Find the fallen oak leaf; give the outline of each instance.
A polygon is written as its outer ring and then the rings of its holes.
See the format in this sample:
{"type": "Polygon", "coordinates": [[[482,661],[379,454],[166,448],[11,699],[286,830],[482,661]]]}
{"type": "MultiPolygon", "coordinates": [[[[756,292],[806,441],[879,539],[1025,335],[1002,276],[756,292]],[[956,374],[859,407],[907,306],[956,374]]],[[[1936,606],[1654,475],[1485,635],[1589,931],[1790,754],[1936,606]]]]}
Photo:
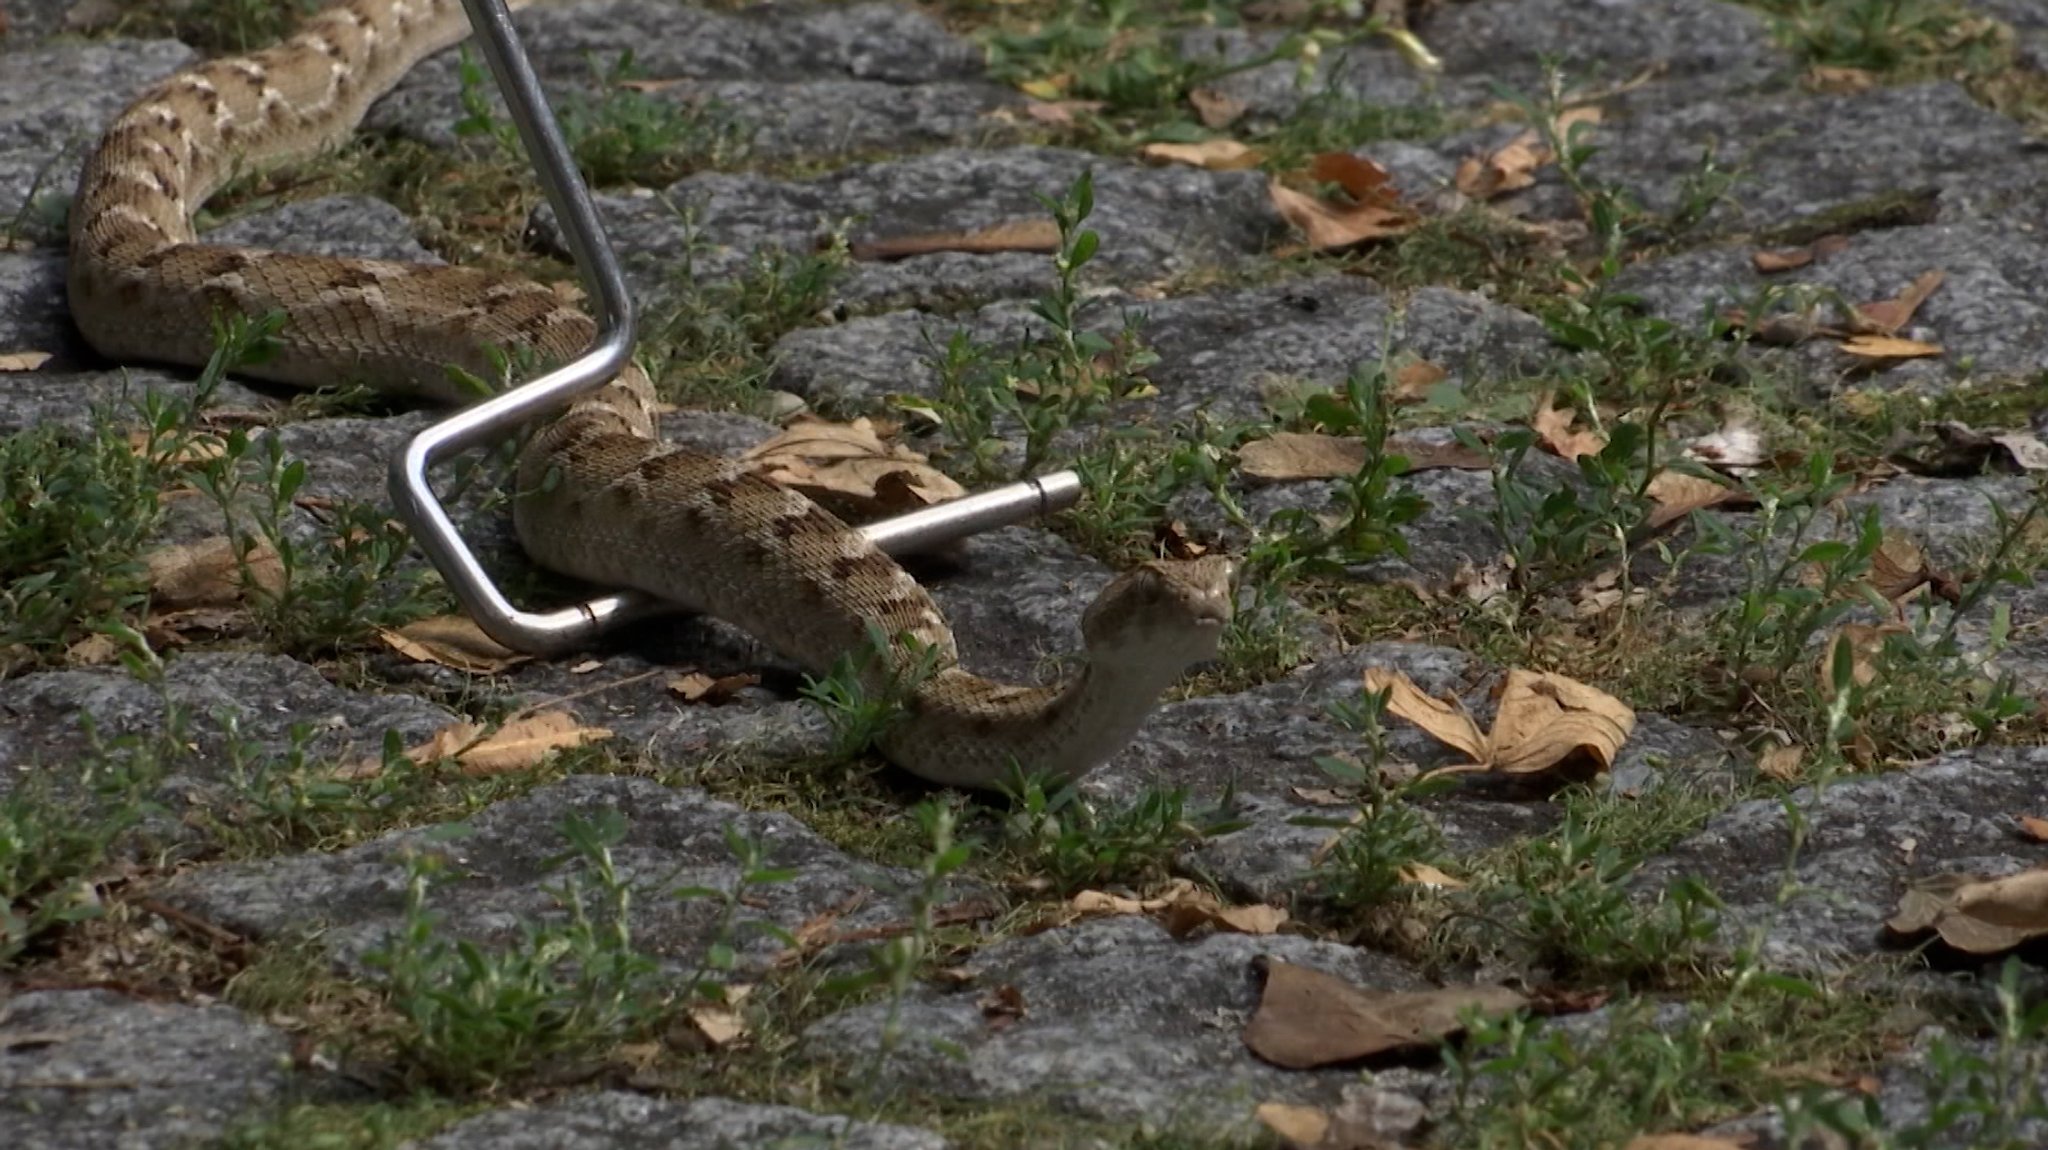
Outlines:
{"type": "Polygon", "coordinates": [[[1866,335],[1893,336],[1906,325],[1924,302],[1945,280],[1944,272],[1932,269],[1918,277],[1897,296],[1890,299],[1855,305],[1850,325],[1855,334],[1866,335]]]}
{"type": "Polygon", "coordinates": [[[1932,931],[1951,947],[1968,954],[1991,955],[2010,950],[2048,933],[2048,868],[2038,867],[2000,878],[1987,880],[1958,874],[1935,875],[1913,885],[1901,897],[1896,914],[1884,924],[1895,936],[1910,937],[1932,931]]]}
{"type": "Polygon", "coordinates": [[[1393,1050],[1418,1050],[1434,1046],[1464,1029],[1459,1017],[1468,1010],[1487,1015],[1503,1015],[1524,1007],[1529,999],[1505,987],[1471,986],[1412,992],[1376,992],[1361,988],[1342,978],[1261,955],[1253,964],[1265,979],[1258,1008],[1241,1034],[1245,1045],[1261,1060],[1289,1069],[1304,1069],[1352,1061],[1393,1050]]]}
{"type": "MultiPolygon", "coordinates": [[[[462,720],[440,729],[424,743],[404,750],[403,755],[414,764],[424,765],[452,759],[465,776],[480,777],[523,770],[539,765],[554,751],[612,738],[613,731],[599,727],[582,727],[568,711],[550,711],[515,719],[490,732],[478,724],[462,720]]],[[[381,773],[382,759],[370,759],[336,773],[338,777],[352,779],[374,778],[381,773]]]]}
{"type": "Polygon", "coordinates": [[[379,639],[389,647],[415,662],[433,664],[479,674],[497,673],[530,660],[531,656],[506,648],[489,637],[473,619],[466,615],[449,615],[418,620],[395,629],[378,629],[379,639]]]}
{"type": "Polygon", "coordinates": [[[1213,139],[1195,144],[1151,143],[1141,148],[1139,154],[1142,159],[1155,164],[1177,164],[1215,171],[1233,171],[1254,168],[1263,160],[1263,154],[1235,140],[1213,139]]]}
{"type": "Polygon", "coordinates": [[[1370,694],[1388,693],[1387,712],[1412,723],[1437,740],[1465,754],[1476,767],[1492,761],[1492,742],[1456,699],[1439,699],[1422,692],[1405,673],[1374,667],[1363,672],[1364,690],[1370,694]]]}
{"type": "Polygon", "coordinates": [[[1853,335],[1839,345],[1843,352],[1862,359],[1904,359],[1936,357],[1944,354],[1944,349],[1938,345],[1902,338],[1878,335],[1853,335]]]}
{"type": "Polygon", "coordinates": [[[1610,770],[1616,753],[1634,731],[1635,712],[1609,694],[1560,674],[1511,669],[1502,690],[1491,738],[1494,751],[1491,771],[1502,774],[1558,773],[1577,778],[1577,764],[1591,763],[1596,774],[1610,770]]]}

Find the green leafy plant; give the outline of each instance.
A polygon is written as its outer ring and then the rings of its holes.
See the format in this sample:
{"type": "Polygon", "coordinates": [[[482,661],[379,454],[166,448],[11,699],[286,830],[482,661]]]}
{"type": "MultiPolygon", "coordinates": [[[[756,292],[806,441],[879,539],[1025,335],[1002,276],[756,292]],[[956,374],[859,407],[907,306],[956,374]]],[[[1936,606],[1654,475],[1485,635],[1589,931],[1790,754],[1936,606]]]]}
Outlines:
{"type": "Polygon", "coordinates": [[[88,715],[83,721],[91,749],[72,778],[60,783],[40,771],[19,780],[0,800],[0,967],[13,963],[40,940],[64,926],[99,916],[102,904],[92,878],[109,861],[111,848],[152,810],[151,793],[170,765],[182,752],[182,728],[176,708],[167,709],[168,728],[159,736],[129,736],[103,743],[88,715]]]}
{"type": "Polygon", "coordinates": [[[1317,896],[1334,906],[1366,913],[1394,899],[1409,880],[1405,868],[1435,859],[1441,851],[1441,835],[1413,801],[1446,790],[1451,781],[1414,780],[1390,785],[1385,774],[1387,748],[1384,715],[1391,688],[1363,692],[1357,703],[1337,703],[1330,708],[1330,717],[1359,740],[1357,756],[1326,755],[1315,758],[1316,765],[1334,781],[1360,794],[1357,811],[1349,818],[1297,817],[1289,822],[1338,830],[1316,869],[1317,896]]]}
{"type": "Polygon", "coordinates": [[[1186,789],[1149,789],[1131,801],[1103,810],[1070,785],[1047,789],[1039,780],[1024,780],[1013,793],[1011,809],[1001,816],[1004,843],[1022,869],[1060,895],[1112,883],[1135,885],[1165,877],[1177,853],[1193,842],[1239,828],[1228,793],[1202,810],[1190,810],[1186,789]]]}
{"type": "Polygon", "coordinates": [[[839,656],[831,673],[822,678],[807,677],[801,695],[820,708],[836,733],[834,758],[849,759],[863,753],[905,717],[905,705],[919,687],[942,668],[942,652],[905,635],[893,640],[871,620],[864,649],[839,656]],[[895,650],[900,645],[911,657],[899,665],[895,650]],[[888,675],[875,674],[875,668],[890,668],[888,675]]]}
{"type": "Polygon", "coordinates": [[[403,1020],[398,1043],[408,1062],[430,1081],[454,1089],[488,1089],[547,1064],[570,1064],[594,1056],[652,1023],[672,995],[657,978],[658,962],[635,948],[629,923],[632,888],[613,863],[611,851],[624,835],[624,818],[609,811],[594,817],[571,816],[561,828],[570,850],[559,862],[580,861],[580,872],[552,889],[564,917],[544,924],[525,924],[518,942],[498,950],[445,936],[427,901],[440,863],[424,851],[409,858],[406,910],[401,926],[382,946],[365,955],[365,963],[387,976],[389,1002],[403,1020]]]}
{"type": "Polygon", "coordinates": [[[1014,426],[1023,430],[1024,446],[1015,474],[1030,474],[1046,461],[1060,432],[1101,419],[1111,403],[1143,387],[1142,372],[1158,359],[1139,339],[1135,319],[1127,314],[1121,331],[1109,337],[1084,328],[1079,273],[1099,251],[1099,234],[1081,226],[1095,206],[1091,173],[1084,172],[1059,200],[1040,197],[1057,224],[1060,240],[1054,259],[1054,288],[1031,303],[1031,313],[1043,324],[1043,335],[1013,345],[1007,352],[977,342],[962,330],[932,352],[939,385],[937,398],[896,396],[896,404],[935,423],[977,476],[999,475],[1005,445],[1001,436],[1014,426]]]}

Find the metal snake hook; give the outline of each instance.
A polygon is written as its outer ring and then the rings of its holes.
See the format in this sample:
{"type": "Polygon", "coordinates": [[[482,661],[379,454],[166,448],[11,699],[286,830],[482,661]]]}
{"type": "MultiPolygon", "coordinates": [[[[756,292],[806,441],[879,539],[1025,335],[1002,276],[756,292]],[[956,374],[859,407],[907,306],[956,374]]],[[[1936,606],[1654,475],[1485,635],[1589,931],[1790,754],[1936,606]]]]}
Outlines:
{"type": "MultiPolygon", "coordinates": [[[[502,0],[463,0],[475,37],[556,216],[596,313],[598,336],[591,349],[567,364],[440,421],[413,437],[391,462],[389,484],[397,510],[461,604],[492,639],[514,650],[543,654],[571,649],[621,623],[678,606],[637,592],[609,593],[569,608],[533,613],[512,606],[463,540],[428,480],[428,468],[463,450],[503,439],[518,426],[606,383],[629,363],[637,334],[634,304],[596,211],[502,0]]],[[[1060,471],[868,525],[859,530],[887,552],[905,554],[1072,506],[1080,496],[1080,478],[1073,471],[1060,471]]]]}

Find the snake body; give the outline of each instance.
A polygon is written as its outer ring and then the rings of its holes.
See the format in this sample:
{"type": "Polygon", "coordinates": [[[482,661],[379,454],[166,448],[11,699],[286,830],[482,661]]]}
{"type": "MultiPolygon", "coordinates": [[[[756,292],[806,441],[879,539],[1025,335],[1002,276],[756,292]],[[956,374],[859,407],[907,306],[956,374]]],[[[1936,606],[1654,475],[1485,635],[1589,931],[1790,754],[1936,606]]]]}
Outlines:
{"type": "MultiPolygon", "coordinates": [[[[654,435],[652,383],[635,367],[538,429],[521,455],[514,519],[523,548],[542,566],[603,585],[629,587],[691,603],[738,626],[810,673],[827,674],[842,655],[870,650],[872,628],[890,639],[861,673],[865,689],[901,692],[904,712],[879,743],[890,760],[935,783],[975,787],[1002,786],[1018,770],[1074,779],[1123,747],[1186,665],[1210,657],[1231,611],[1229,560],[1146,563],[1116,578],[1083,616],[1086,664],[1058,686],[1009,686],[961,669],[952,634],[927,592],[890,558],[823,508],[720,457],[664,447],[654,435]]],[[[213,351],[216,316],[284,314],[277,353],[243,374],[307,388],[358,380],[387,393],[447,403],[467,400],[448,367],[491,379],[494,353],[524,352],[545,363],[576,356],[594,339],[592,321],[541,283],[477,269],[289,253],[200,242],[191,217],[208,196],[244,167],[313,156],[345,141],[372,103],[421,59],[462,39],[470,30],[460,0],[351,0],[319,12],[290,40],[252,55],[214,60],[161,81],[117,116],[83,169],[71,216],[69,300],[85,338],[109,359],[203,366],[213,351]]]]}

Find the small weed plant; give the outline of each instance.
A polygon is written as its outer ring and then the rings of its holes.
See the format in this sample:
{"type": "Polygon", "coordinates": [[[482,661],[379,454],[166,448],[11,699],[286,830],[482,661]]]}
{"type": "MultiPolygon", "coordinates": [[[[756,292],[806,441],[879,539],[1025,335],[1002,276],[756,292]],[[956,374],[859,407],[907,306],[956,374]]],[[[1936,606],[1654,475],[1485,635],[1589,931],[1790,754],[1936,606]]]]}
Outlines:
{"type": "Polygon", "coordinates": [[[931,351],[938,379],[938,397],[897,397],[898,405],[936,424],[971,474],[987,479],[1004,473],[1004,433],[1021,429],[1025,445],[1013,469],[1016,476],[1033,473],[1047,461],[1061,432],[1101,420],[1112,402],[1146,387],[1141,374],[1158,359],[1139,339],[1135,318],[1126,313],[1121,331],[1107,336],[1083,327],[1084,300],[1079,273],[1098,254],[1100,234],[1081,226],[1095,207],[1092,174],[1084,172],[1060,199],[1040,198],[1055,219],[1059,234],[1053,289],[1030,304],[1043,332],[1004,351],[959,331],[931,351]]]}
{"type": "Polygon", "coordinates": [[[1397,784],[1388,782],[1385,711],[1391,687],[1377,692],[1365,691],[1356,703],[1339,702],[1330,708],[1330,718],[1358,739],[1358,754],[1317,756],[1316,765],[1336,783],[1359,795],[1357,811],[1349,818],[1302,817],[1289,820],[1296,824],[1337,829],[1316,870],[1316,890],[1321,899],[1344,914],[1371,916],[1375,910],[1398,899],[1411,880],[1407,868],[1436,859],[1442,848],[1441,836],[1427,816],[1415,804],[1415,800],[1447,789],[1449,782],[1413,781],[1397,784]]]}
{"type": "Polygon", "coordinates": [[[736,909],[755,885],[787,880],[787,873],[761,866],[761,851],[729,835],[741,868],[731,892],[689,887],[675,892],[677,898],[719,898],[725,905],[715,940],[705,953],[696,978],[677,984],[662,977],[658,961],[636,949],[628,919],[634,890],[613,862],[612,850],[624,836],[623,816],[609,811],[593,817],[572,816],[561,827],[569,849],[556,863],[577,863],[577,870],[551,889],[562,914],[553,922],[525,925],[517,942],[497,950],[446,936],[428,901],[438,867],[433,856],[421,851],[409,861],[405,918],[393,937],[364,959],[388,979],[388,999],[402,1021],[398,1045],[409,1063],[429,1082],[456,1090],[488,1090],[547,1066],[566,1067],[588,1062],[657,1022],[678,996],[687,1001],[717,997],[715,974],[732,969],[736,909]]]}
{"type": "Polygon", "coordinates": [[[1021,871],[1059,896],[1115,883],[1136,888],[1166,878],[1177,854],[1191,844],[1238,828],[1229,794],[1202,810],[1191,810],[1186,789],[1149,789],[1130,802],[1102,810],[1071,785],[1048,788],[1038,780],[1026,780],[1014,791],[1010,811],[1000,816],[1004,843],[1021,871]]]}

